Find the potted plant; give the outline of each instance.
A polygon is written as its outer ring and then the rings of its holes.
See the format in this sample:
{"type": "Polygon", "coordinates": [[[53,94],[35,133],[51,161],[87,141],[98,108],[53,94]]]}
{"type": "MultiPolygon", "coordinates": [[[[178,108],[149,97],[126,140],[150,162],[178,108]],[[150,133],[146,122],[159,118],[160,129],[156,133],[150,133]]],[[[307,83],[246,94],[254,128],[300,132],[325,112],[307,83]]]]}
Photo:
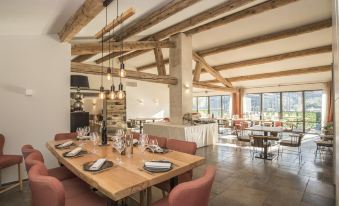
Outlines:
{"type": "Polygon", "coordinates": [[[323,133],[326,135],[330,135],[334,134],[333,122],[327,122],[323,127],[323,133]]]}

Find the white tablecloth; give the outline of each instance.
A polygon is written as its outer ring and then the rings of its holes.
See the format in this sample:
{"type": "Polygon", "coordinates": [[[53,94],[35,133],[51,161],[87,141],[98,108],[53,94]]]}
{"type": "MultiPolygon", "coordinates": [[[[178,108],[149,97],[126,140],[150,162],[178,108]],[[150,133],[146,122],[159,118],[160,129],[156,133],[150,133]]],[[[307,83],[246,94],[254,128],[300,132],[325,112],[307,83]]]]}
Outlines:
{"type": "Polygon", "coordinates": [[[163,137],[181,140],[193,142],[196,142],[197,146],[201,147],[214,144],[218,137],[218,124],[216,123],[204,124],[192,126],[184,125],[177,125],[169,123],[148,123],[144,125],[144,133],[146,134],[163,137]]]}

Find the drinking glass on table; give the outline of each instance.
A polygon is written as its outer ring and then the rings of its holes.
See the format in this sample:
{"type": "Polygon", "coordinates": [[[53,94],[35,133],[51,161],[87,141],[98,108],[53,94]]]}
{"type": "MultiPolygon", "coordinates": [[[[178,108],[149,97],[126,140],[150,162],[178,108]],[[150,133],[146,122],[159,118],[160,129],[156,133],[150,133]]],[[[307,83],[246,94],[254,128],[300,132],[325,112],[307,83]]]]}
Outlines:
{"type": "Polygon", "coordinates": [[[119,154],[116,159],[116,164],[118,164],[119,165],[123,163],[121,159],[121,154],[125,149],[125,142],[123,137],[119,137],[121,138],[116,138],[116,139],[113,143],[113,147],[117,150],[119,154]]]}
{"type": "Polygon", "coordinates": [[[149,140],[149,148],[152,150],[153,154],[153,160],[155,160],[155,154],[156,150],[159,146],[158,147],[158,143],[157,139],[154,138],[154,139],[149,140]]]}
{"type": "Polygon", "coordinates": [[[98,152],[96,151],[96,147],[98,143],[99,139],[99,135],[95,132],[92,132],[91,136],[90,137],[91,142],[92,140],[93,146],[93,153],[94,153],[98,152]]]}
{"type": "Polygon", "coordinates": [[[90,127],[89,126],[85,126],[84,129],[84,135],[87,136],[90,134],[90,127]]]}
{"type": "Polygon", "coordinates": [[[142,162],[145,162],[146,161],[144,157],[146,155],[144,155],[148,142],[148,135],[146,134],[141,134],[139,140],[138,144],[138,148],[140,149],[142,156],[142,162]]]}

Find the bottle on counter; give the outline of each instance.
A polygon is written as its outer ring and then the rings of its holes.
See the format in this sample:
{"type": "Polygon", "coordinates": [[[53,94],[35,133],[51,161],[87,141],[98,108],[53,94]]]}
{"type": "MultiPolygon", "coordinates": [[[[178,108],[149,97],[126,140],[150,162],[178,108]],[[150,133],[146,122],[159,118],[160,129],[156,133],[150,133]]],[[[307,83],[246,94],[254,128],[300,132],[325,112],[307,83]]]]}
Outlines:
{"type": "Polygon", "coordinates": [[[102,145],[107,145],[107,131],[106,122],[105,120],[103,121],[102,122],[101,136],[102,138],[102,145]]]}

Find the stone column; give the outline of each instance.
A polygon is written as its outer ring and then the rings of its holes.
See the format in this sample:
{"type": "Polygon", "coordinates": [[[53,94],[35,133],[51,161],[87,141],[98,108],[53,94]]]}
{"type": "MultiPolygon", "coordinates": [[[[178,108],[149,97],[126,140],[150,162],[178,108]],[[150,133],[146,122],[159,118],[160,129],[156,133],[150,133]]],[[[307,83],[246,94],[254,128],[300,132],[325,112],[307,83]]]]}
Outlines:
{"type": "Polygon", "coordinates": [[[169,85],[170,91],[170,119],[172,123],[178,124],[182,124],[182,118],[185,113],[192,112],[192,77],[193,79],[192,70],[192,41],[191,36],[186,36],[183,32],[170,37],[170,40],[176,43],[176,48],[170,48],[169,55],[169,75],[178,78],[178,85],[169,85]]]}

